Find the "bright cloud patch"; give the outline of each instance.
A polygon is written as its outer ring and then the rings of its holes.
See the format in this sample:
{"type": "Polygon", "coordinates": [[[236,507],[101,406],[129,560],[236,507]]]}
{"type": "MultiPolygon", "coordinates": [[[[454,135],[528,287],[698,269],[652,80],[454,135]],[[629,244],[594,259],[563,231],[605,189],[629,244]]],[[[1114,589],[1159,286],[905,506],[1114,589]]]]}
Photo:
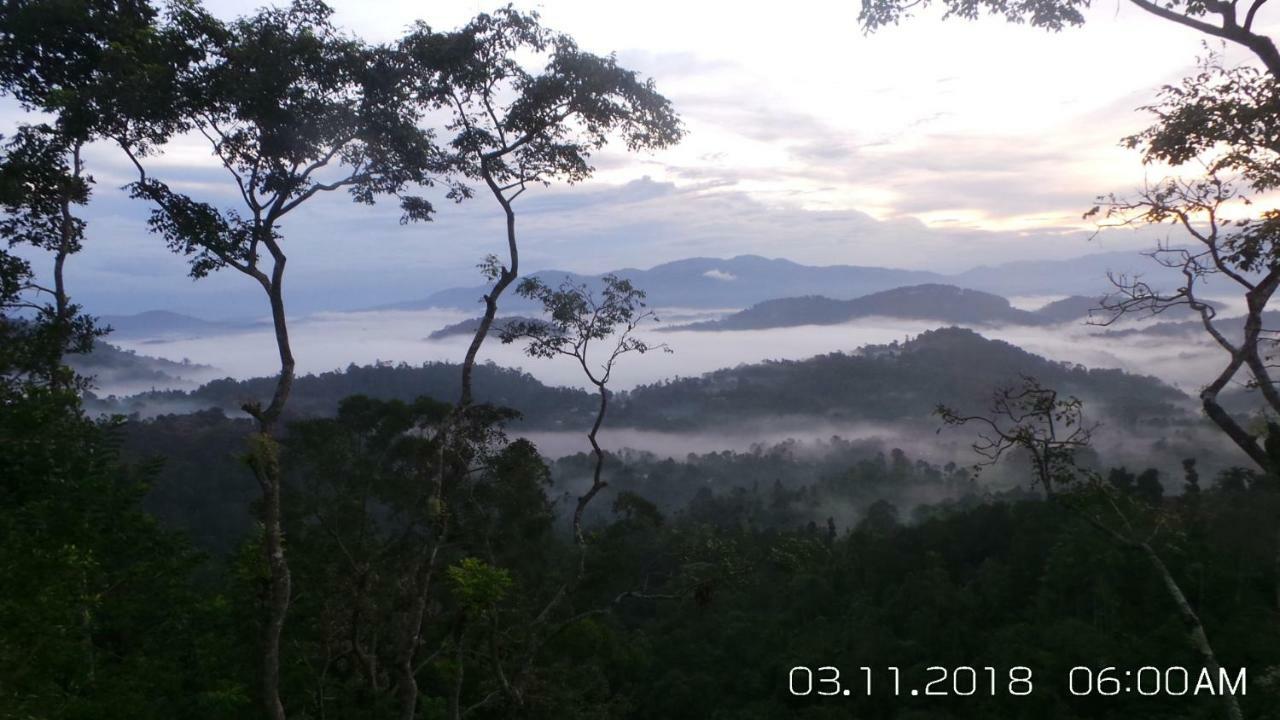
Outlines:
{"type": "Polygon", "coordinates": [[[735,280],[738,278],[731,273],[719,270],[720,269],[713,269],[705,272],[702,276],[721,281],[730,281],[735,280]]]}

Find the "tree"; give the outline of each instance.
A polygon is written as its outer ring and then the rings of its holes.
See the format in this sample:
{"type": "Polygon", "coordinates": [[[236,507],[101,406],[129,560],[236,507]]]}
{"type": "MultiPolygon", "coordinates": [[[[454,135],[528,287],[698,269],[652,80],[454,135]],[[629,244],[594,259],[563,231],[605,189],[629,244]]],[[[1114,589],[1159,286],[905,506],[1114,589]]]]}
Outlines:
{"type": "MultiPolygon", "coordinates": [[[[1242,216],[1240,208],[1248,205],[1250,196],[1265,193],[1280,184],[1280,149],[1275,142],[1280,75],[1280,55],[1272,38],[1255,31],[1255,24],[1267,0],[1204,2],[1185,0],[1165,3],[1131,0],[1134,5],[1158,17],[1247,48],[1261,61],[1265,71],[1249,67],[1225,68],[1213,55],[1201,61],[1200,73],[1162,89],[1158,102],[1145,108],[1158,118],[1154,126],[1123,141],[1142,152],[1144,163],[1164,162],[1176,167],[1195,166],[1190,177],[1171,177],[1143,188],[1135,197],[1104,196],[1086,218],[1102,212],[1105,225],[1175,224],[1193,239],[1193,250],[1163,242],[1150,255],[1157,263],[1181,271],[1185,281],[1175,290],[1156,289],[1136,277],[1114,277],[1117,293],[1103,302],[1103,325],[1132,312],[1156,313],[1183,304],[1199,315],[1209,336],[1229,355],[1226,365],[1199,393],[1206,415],[1265,472],[1271,464],[1259,440],[1221,405],[1218,397],[1243,368],[1270,408],[1280,411],[1280,393],[1270,378],[1263,346],[1271,341],[1261,317],[1280,282],[1280,260],[1274,239],[1280,223],[1275,211],[1265,211],[1252,218],[1242,216]],[[1243,295],[1248,309],[1238,339],[1224,330],[1213,307],[1199,294],[1206,280],[1218,278],[1243,295]]],[[[1054,31],[1083,24],[1086,0],[1025,0],[1013,4],[991,0],[941,0],[945,15],[973,19],[987,13],[1054,31]]],[[[860,20],[868,32],[900,21],[929,1],[863,0],[860,20]]]]}
{"type": "MultiPolygon", "coordinates": [[[[581,51],[570,37],[542,28],[536,15],[522,13],[508,7],[491,14],[481,14],[457,31],[439,33],[420,23],[396,46],[408,65],[409,91],[422,111],[446,114],[452,170],[467,178],[482,181],[504,213],[507,261],[490,254],[480,266],[487,279],[495,283],[484,296],[485,310],[462,363],[460,399],[451,418],[439,426],[433,501],[445,510],[432,543],[423,544],[418,561],[403,582],[414,591],[399,642],[401,651],[397,661],[401,687],[401,717],[409,720],[415,715],[418,696],[415,667],[439,546],[458,528],[450,511],[469,486],[468,474],[450,466],[445,458],[472,455],[467,449],[451,447],[482,430],[491,408],[473,408],[473,377],[476,360],[496,315],[500,296],[520,276],[515,201],[531,186],[561,180],[572,183],[591,176],[590,156],[617,135],[630,150],[665,147],[679,140],[681,129],[669,102],[656,91],[653,84],[618,66],[613,56],[605,58],[581,51]],[[528,69],[541,61],[541,70],[528,69]]],[[[518,701],[509,680],[501,685],[518,701]]]]}
{"type": "Polygon", "coordinates": [[[4,148],[5,154],[0,162],[0,231],[9,246],[26,245],[52,252],[54,259],[51,286],[38,283],[28,263],[8,254],[13,284],[0,303],[5,312],[21,310],[36,314],[33,320],[14,315],[7,318],[5,331],[26,336],[23,342],[11,341],[10,353],[23,348],[27,357],[20,363],[11,354],[9,367],[31,381],[37,379],[49,385],[69,385],[77,379],[62,364],[64,353],[87,353],[100,332],[90,318],[79,314],[79,307],[71,302],[63,271],[68,257],[81,249],[85,223],[73,215],[72,207],[87,203],[90,185],[82,173],[79,142],[67,148],[67,138],[49,125],[23,126],[4,148]]]}
{"type": "MultiPolygon", "coordinates": [[[[242,407],[257,423],[248,458],[262,491],[262,514],[271,582],[263,649],[263,694],[269,717],[280,720],[286,716],[279,695],[280,639],[290,602],[291,582],[284,546],[278,452],[273,436],[290,394],[296,364],[289,338],[284,292],[286,261],[282,220],[317,195],[344,189],[359,203],[372,204],[378,195],[400,195],[405,221],[429,219],[434,209],[424,198],[405,194],[410,187],[431,185],[449,164],[427,131],[419,128],[420,116],[404,94],[401,56],[387,48],[371,47],[344,35],[330,21],[331,9],[317,0],[298,0],[284,9],[268,8],[225,25],[195,10],[178,14],[169,22],[207,52],[207,60],[184,67],[182,91],[187,110],[182,127],[200,133],[232,182],[240,207],[226,210],[174,190],[147,170],[148,147],[125,129],[113,136],[137,167],[139,179],[131,185],[132,196],[152,202],[151,229],[162,236],[173,251],[189,256],[193,278],[228,267],[252,279],[265,293],[271,312],[280,367],[270,403],[246,402],[242,407]]],[[[450,188],[449,197],[461,198],[462,189],[450,188]]]]}
{"type": "Polygon", "coordinates": [[[1182,305],[1195,312],[1208,336],[1226,353],[1226,363],[1199,395],[1206,414],[1264,472],[1272,469],[1273,462],[1262,442],[1248,429],[1248,420],[1232,414],[1219,401],[1220,394],[1243,374],[1273,412],[1280,412],[1280,394],[1271,375],[1268,350],[1276,336],[1266,326],[1266,311],[1280,284],[1280,214],[1273,210],[1252,213],[1250,196],[1263,194],[1280,185],[1280,167],[1272,132],[1280,96],[1276,78],[1249,67],[1226,68],[1212,55],[1201,61],[1201,73],[1162,90],[1158,102],[1146,109],[1157,117],[1157,124],[1125,140],[1129,146],[1142,149],[1144,163],[1164,162],[1175,166],[1200,165],[1204,175],[1190,178],[1172,177],[1146,187],[1133,197],[1104,196],[1095,209],[1105,225],[1173,223],[1195,242],[1191,248],[1162,243],[1148,255],[1159,264],[1179,270],[1183,280],[1175,289],[1155,288],[1139,278],[1112,277],[1117,290],[1101,303],[1106,315],[1095,322],[1105,325],[1131,313],[1154,314],[1182,305]],[[1201,296],[1206,283],[1222,283],[1244,297],[1246,311],[1243,317],[1224,318],[1201,296]]]}
{"type": "Polygon", "coordinates": [[[173,92],[177,78],[175,67],[197,60],[198,50],[176,41],[178,37],[159,28],[156,9],[149,2],[85,0],[73,3],[40,0],[7,3],[0,15],[0,93],[16,98],[25,110],[43,113],[51,119],[37,124],[21,125],[7,145],[0,169],[0,206],[5,212],[0,228],[9,246],[25,244],[53,254],[52,281],[39,284],[32,277],[25,288],[48,302],[26,299],[22,304],[51,321],[33,326],[45,330],[44,342],[29,344],[42,358],[38,369],[48,383],[72,381],[70,376],[57,376],[63,352],[87,353],[98,333],[71,301],[63,272],[68,258],[81,249],[86,224],[74,212],[88,202],[93,178],[85,173],[81,149],[93,140],[127,131],[138,144],[160,143],[175,129],[180,108],[173,92]]]}
{"type": "MultiPolygon", "coordinates": [[[[1155,0],[1128,0],[1135,6],[1152,15],[1197,31],[1206,35],[1235,43],[1253,52],[1272,75],[1280,77],[1280,55],[1273,40],[1268,36],[1255,32],[1255,21],[1268,0],[1250,0],[1246,8],[1237,0],[1173,0],[1166,2],[1155,0]]],[[[940,0],[946,17],[957,17],[973,20],[985,14],[1001,16],[1011,23],[1023,23],[1057,32],[1068,26],[1081,26],[1085,21],[1083,10],[1090,6],[1089,0],[1019,0],[1013,3],[1002,0],[940,0]]],[[[862,0],[860,21],[866,31],[875,31],[886,25],[894,25],[911,16],[914,9],[930,6],[930,0],[862,0]]]]}
{"type": "Polygon", "coordinates": [[[481,14],[458,31],[437,34],[421,23],[401,43],[401,48],[416,64],[415,96],[425,107],[449,113],[448,130],[454,133],[449,145],[457,154],[458,169],[468,177],[482,181],[504,213],[507,260],[490,255],[480,267],[493,286],[484,296],[485,310],[465,357],[460,404],[465,407],[472,399],[472,374],[477,355],[495,319],[500,296],[519,276],[515,202],[530,186],[561,180],[571,184],[591,177],[590,156],[618,136],[630,151],[666,148],[681,139],[682,129],[669,101],[656,91],[653,82],[619,66],[613,56],[603,57],[582,51],[570,37],[541,27],[536,14],[521,13],[508,6],[491,14],[481,14]],[[526,66],[539,60],[544,63],[540,71],[531,70],[526,66]]]}
{"type": "Polygon", "coordinates": [[[607,484],[602,478],[605,454],[596,438],[607,414],[609,395],[608,384],[619,359],[629,353],[644,354],[652,350],[672,351],[666,344],[651,345],[633,334],[644,322],[658,319],[653,311],[646,309],[645,293],[626,280],[611,274],[602,277],[603,287],[598,298],[588,287],[565,279],[558,288],[549,287],[537,277],[525,278],[516,291],[522,296],[539,302],[547,319],[538,321],[521,321],[510,323],[500,335],[504,344],[527,338],[526,354],[539,358],[569,357],[579,365],[589,383],[596,387],[599,399],[596,416],[587,436],[595,458],[591,486],[578,499],[572,518],[574,541],[582,547],[585,543],[582,527],[583,515],[589,503],[607,484]],[[593,342],[604,346],[599,356],[593,355],[593,342]]]}
{"type": "MultiPolygon", "coordinates": [[[[1033,378],[1025,377],[1020,385],[995,390],[989,411],[983,415],[964,415],[942,405],[936,411],[946,425],[959,426],[973,424],[983,428],[972,447],[983,459],[979,467],[996,463],[1013,450],[1028,454],[1034,477],[1047,499],[1080,518],[1123,549],[1137,553],[1155,571],[1186,628],[1188,640],[1205,665],[1216,677],[1222,669],[1199,616],[1174,576],[1151,543],[1166,521],[1160,513],[1145,533],[1139,531],[1141,505],[1133,501],[1135,492],[1151,503],[1159,480],[1145,472],[1138,482],[1121,468],[1106,481],[1094,470],[1079,466],[1076,455],[1088,448],[1097,425],[1085,420],[1082,401],[1073,397],[1062,398],[1054,389],[1043,386],[1033,378]],[[1110,514],[1116,518],[1116,526],[1103,519],[1110,514]],[[1105,508],[1099,513],[1092,504],[1105,508]]],[[[1236,697],[1228,693],[1221,698],[1227,716],[1233,720],[1243,718],[1236,697]]]]}

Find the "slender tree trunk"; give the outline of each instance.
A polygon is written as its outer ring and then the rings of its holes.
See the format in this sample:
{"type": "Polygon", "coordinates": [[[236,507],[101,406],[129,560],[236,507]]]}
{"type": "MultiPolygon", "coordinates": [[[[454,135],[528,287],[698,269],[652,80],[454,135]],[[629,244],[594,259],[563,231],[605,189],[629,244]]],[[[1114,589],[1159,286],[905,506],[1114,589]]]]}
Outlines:
{"type": "MultiPolygon", "coordinates": [[[[1089,513],[1073,506],[1055,491],[1047,471],[1048,463],[1038,450],[1033,450],[1033,458],[1048,501],[1056,503],[1071,513],[1081,518],[1121,547],[1141,553],[1156,572],[1173,602],[1186,629],[1188,640],[1207,668],[1217,676],[1221,668],[1199,617],[1187,600],[1185,594],[1168,568],[1149,543],[1136,540],[1114,529],[1089,513]]],[[[1223,693],[1223,702],[1229,720],[1242,720],[1241,712],[1234,696],[1223,693]]]]}
{"type": "MultiPolygon", "coordinates": [[[[75,218],[72,212],[72,199],[69,191],[63,191],[60,200],[59,242],[55,255],[53,276],[54,282],[54,306],[55,310],[54,325],[56,336],[56,353],[49,359],[48,377],[51,385],[60,386],[64,385],[64,376],[61,370],[64,351],[70,338],[71,304],[65,281],[65,265],[68,258],[75,249],[75,218]]],[[[80,155],[82,144],[77,142],[73,146],[71,154],[71,167],[73,181],[79,181],[82,173],[80,155]]]]}
{"type": "MultiPolygon", "coordinates": [[[[1210,643],[1199,616],[1190,605],[1178,583],[1160,557],[1147,542],[1135,544],[1159,575],[1169,596],[1173,601],[1185,626],[1191,645],[1200,657],[1203,664],[1216,677],[1220,677],[1222,668],[1210,643]]],[[[1229,720],[1243,720],[1242,712],[1234,695],[1230,693],[1221,693],[1224,709],[1229,720]]]]}
{"type": "Polygon", "coordinates": [[[401,720],[413,720],[416,716],[416,704],[418,699],[419,689],[416,679],[415,658],[419,644],[432,582],[437,565],[441,543],[443,543],[447,529],[447,515],[428,555],[420,560],[413,572],[414,579],[412,601],[406,616],[396,666],[398,678],[397,687],[401,720]]]}
{"type": "Polygon", "coordinates": [[[590,501],[608,484],[602,480],[602,471],[604,460],[604,453],[597,440],[597,435],[607,411],[608,403],[608,392],[603,382],[597,384],[600,400],[597,415],[590,431],[587,436],[592,447],[595,458],[592,485],[578,500],[573,517],[573,526],[575,541],[580,547],[585,546],[585,540],[582,528],[582,518],[590,501]]]}
{"type": "Polygon", "coordinates": [[[266,558],[269,572],[269,593],[266,624],[263,639],[262,691],[265,710],[270,720],[285,720],[286,716],[280,694],[280,674],[281,640],[291,601],[291,574],[286,555],[281,508],[282,483],[275,430],[291,391],[295,370],[295,363],[289,339],[282,287],[286,258],[273,239],[266,242],[274,260],[272,277],[262,283],[270,302],[280,364],[280,370],[270,404],[264,411],[255,405],[246,405],[245,409],[258,421],[258,433],[251,440],[250,463],[261,488],[263,498],[262,517],[266,558]]]}
{"type": "Polygon", "coordinates": [[[485,162],[481,160],[482,175],[491,192],[504,211],[508,252],[508,263],[499,274],[493,288],[484,296],[485,312],[469,346],[463,363],[460,407],[465,408],[471,404],[473,398],[472,389],[472,376],[477,356],[496,316],[498,299],[518,276],[519,255],[516,235],[515,214],[512,205],[492,176],[485,162]]]}
{"type": "MultiPolygon", "coordinates": [[[[1124,548],[1140,553],[1155,570],[1174,605],[1184,625],[1190,645],[1200,657],[1204,666],[1217,676],[1221,668],[1199,616],[1191,606],[1176,579],[1155,550],[1146,542],[1136,540],[1110,527],[1089,513],[1078,509],[1063,501],[1060,495],[1051,495],[1049,500],[1057,500],[1058,504],[1080,517],[1124,548]]],[[[1223,693],[1222,698],[1225,711],[1229,720],[1243,720],[1237,700],[1230,693],[1223,693]]]]}

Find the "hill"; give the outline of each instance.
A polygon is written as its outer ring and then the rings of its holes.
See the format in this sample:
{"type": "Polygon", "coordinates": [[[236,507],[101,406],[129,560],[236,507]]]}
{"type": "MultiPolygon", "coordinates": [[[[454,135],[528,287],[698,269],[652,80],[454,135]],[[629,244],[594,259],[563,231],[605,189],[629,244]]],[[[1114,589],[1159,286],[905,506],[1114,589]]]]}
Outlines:
{"type": "MultiPolygon", "coordinates": [[[[423,395],[444,399],[456,399],[460,388],[460,368],[455,363],[430,362],[420,365],[382,363],[364,366],[350,365],[344,370],[299,376],[295,379],[287,410],[288,419],[333,415],[342,398],[358,394],[380,399],[412,399],[423,395]]],[[[485,402],[515,408],[525,413],[525,422],[540,427],[555,428],[591,415],[595,403],[588,394],[578,389],[547,386],[521,370],[504,368],[487,362],[476,367],[474,378],[477,402],[485,402]]],[[[234,415],[241,414],[240,407],[247,400],[271,397],[275,381],[272,376],[243,380],[227,378],[211,381],[192,391],[153,391],[122,398],[93,398],[85,405],[89,411],[148,416],[218,409],[234,415]]]]}
{"type": "MultiPolygon", "coordinates": [[[[456,336],[472,336],[480,325],[481,318],[477,317],[451,324],[430,333],[427,339],[436,340],[456,336]]],[[[509,325],[513,323],[538,323],[538,319],[522,316],[507,316],[495,318],[490,330],[491,336],[495,338],[509,325]]]]}
{"type": "Polygon", "coordinates": [[[72,355],[67,357],[68,364],[80,375],[91,378],[94,386],[110,392],[123,393],[136,392],[157,386],[170,387],[194,387],[215,371],[213,367],[188,361],[178,362],[140,354],[100,340],[95,342],[93,350],[85,355],[72,355]]]}
{"type": "Polygon", "coordinates": [[[834,353],[797,361],[775,361],[716,371],[696,378],[684,378],[637,388],[619,400],[612,422],[621,425],[667,428],[718,427],[755,419],[773,419],[780,415],[814,416],[843,421],[888,421],[928,417],[939,402],[969,411],[983,411],[992,390],[1031,375],[1051,387],[1086,400],[1091,414],[1127,424],[1186,418],[1187,396],[1154,378],[1128,374],[1120,370],[1096,369],[1051,361],[1002,341],[990,340],[968,329],[947,328],[923,333],[909,342],[866,347],[854,354],[834,353]]]}
{"type": "Polygon", "coordinates": [[[1040,324],[1045,321],[1038,314],[1014,308],[1005,298],[987,293],[939,284],[925,284],[894,289],[844,301],[818,296],[779,299],[763,302],[719,320],[691,324],[671,329],[708,331],[758,329],[804,325],[836,324],[863,317],[877,316],[910,319],[931,319],[954,323],[979,324],[1040,324]]]}
{"type": "MultiPolygon", "coordinates": [[[[1032,375],[1048,385],[1088,400],[1091,409],[1128,423],[1185,417],[1186,395],[1153,378],[1054,362],[965,329],[947,328],[923,333],[909,342],[865,347],[854,354],[834,353],[797,361],[775,361],[724,369],[693,378],[680,378],[616,393],[609,420],[610,426],[673,430],[775,421],[781,415],[845,421],[917,420],[928,417],[939,402],[980,410],[993,388],[1017,381],[1020,375],[1032,375]]],[[[452,399],[458,392],[458,366],[450,363],[427,363],[420,366],[382,364],[298,377],[289,406],[292,417],[332,415],[341,399],[354,394],[409,400],[420,395],[452,399]]],[[[525,413],[520,427],[532,429],[579,429],[594,411],[594,397],[579,389],[547,386],[525,372],[488,364],[477,367],[475,384],[478,400],[512,407],[525,413]]],[[[123,399],[96,400],[92,410],[147,415],[218,408],[234,414],[245,399],[268,397],[274,381],[269,377],[241,381],[220,379],[192,391],[151,392],[123,399]]]]}

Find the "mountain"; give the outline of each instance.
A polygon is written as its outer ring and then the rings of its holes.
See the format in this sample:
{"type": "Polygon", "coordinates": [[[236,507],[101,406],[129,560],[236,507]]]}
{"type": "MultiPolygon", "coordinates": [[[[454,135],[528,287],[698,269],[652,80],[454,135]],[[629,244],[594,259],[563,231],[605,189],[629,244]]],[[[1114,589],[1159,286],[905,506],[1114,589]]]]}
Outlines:
{"type": "MultiPolygon", "coordinates": [[[[436,340],[456,336],[472,336],[480,326],[481,318],[477,317],[451,324],[430,333],[427,339],[436,340]]],[[[520,316],[506,316],[495,319],[490,329],[491,337],[496,338],[509,325],[513,323],[539,323],[538,319],[520,316]]]]}
{"type": "Polygon", "coordinates": [[[797,361],[775,361],[720,370],[695,378],[684,378],[636,388],[618,400],[611,424],[662,428],[723,427],[754,420],[774,422],[782,415],[815,416],[835,421],[887,421],[928,418],[939,402],[969,413],[985,410],[993,389],[1019,382],[1022,376],[1031,376],[1063,393],[1079,396],[1095,419],[1104,416],[1117,424],[1156,424],[1178,418],[1188,419],[1188,396],[1154,378],[1129,374],[1119,370],[1095,369],[1049,360],[1002,341],[986,339],[974,331],[953,327],[926,332],[905,343],[865,347],[855,354],[833,353],[797,361]]]}
{"type": "Polygon", "coordinates": [[[110,337],[121,339],[171,339],[193,337],[205,337],[222,334],[240,332],[253,327],[266,326],[266,323],[254,322],[239,323],[210,321],[187,315],[161,310],[154,310],[131,315],[106,315],[98,318],[99,325],[111,328],[110,337]]]}
{"type": "MultiPolygon", "coordinates": [[[[651,305],[673,307],[708,308],[728,308],[745,307],[764,300],[798,295],[819,294],[834,298],[847,299],[900,286],[942,281],[944,277],[935,273],[875,267],[847,266],[812,267],[786,260],[744,255],[727,259],[693,258],[662,264],[646,270],[631,268],[621,269],[613,272],[646,291],[651,305]]],[[[386,306],[381,309],[418,309],[437,307],[475,309],[488,288],[478,286],[444,290],[421,300],[386,306]]],[[[532,274],[548,284],[556,286],[566,279],[596,289],[600,286],[599,277],[546,269],[532,274]]],[[[535,307],[535,303],[512,294],[503,298],[503,308],[521,310],[535,307]]]]}
{"type": "Polygon", "coordinates": [[[94,387],[110,393],[133,393],[157,386],[172,387],[195,387],[215,371],[213,367],[188,361],[178,362],[139,354],[99,340],[88,355],[67,355],[67,363],[80,375],[92,378],[94,387]]]}
{"type": "Polygon", "coordinates": [[[1091,317],[1091,312],[1100,306],[1101,297],[1073,295],[1056,301],[1051,302],[1034,311],[1042,322],[1053,324],[1075,321],[1083,321],[1091,317]]]}
{"type": "Polygon", "coordinates": [[[744,330],[816,324],[836,324],[863,317],[877,316],[910,319],[931,319],[954,323],[979,324],[1044,324],[1044,319],[1038,314],[1014,308],[1005,298],[987,293],[939,284],[926,284],[892,289],[849,300],[836,300],[819,296],[812,296],[765,301],[719,320],[691,324],[672,329],[683,330],[744,330]]]}
{"type": "Polygon", "coordinates": [[[946,281],[959,286],[983,290],[1007,296],[1030,295],[1054,295],[1061,294],[1099,297],[1115,289],[1107,275],[1140,274],[1145,281],[1158,289],[1169,289],[1181,282],[1182,276],[1177,270],[1160,265],[1136,251],[1116,251],[1091,254],[1070,259],[1017,261],[977,267],[948,277],[946,281]]]}
{"type": "MultiPolygon", "coordinates": [[[[648,269],[624,268],[613,272],[646,291],[653,306],[701,308],[745,308],[764,301],[792,297],[820,296],[837,300],[847,300],[899,287],[926,284],[944,284],[1001,295],[1076,295],[1098,298],[1112,288],[1107,273],[1143,273],[1144,279],[1157,285],[1177,282],[1179,274],[1155,264],[1137,252],[1108,252],[1064,260],[1024,261],[977,267],[961,273],[949,275],[930,272],[867,266],[807,266],[787,260],[745,255],[724,259],[699,257],[661,264],[648,269]]],[[[423,299],[386,306],[377,309],[476,308],[488,288],[478,286],[443,290],[423,299]]],[[[533,274],[549,284],[558,284],[566,279],[598,289],[600,277],[547,269],[533,274]]],[[[504,309],[525,310],[535,306],[531,301],[511,295],[503,298],[504,309]]]]}

